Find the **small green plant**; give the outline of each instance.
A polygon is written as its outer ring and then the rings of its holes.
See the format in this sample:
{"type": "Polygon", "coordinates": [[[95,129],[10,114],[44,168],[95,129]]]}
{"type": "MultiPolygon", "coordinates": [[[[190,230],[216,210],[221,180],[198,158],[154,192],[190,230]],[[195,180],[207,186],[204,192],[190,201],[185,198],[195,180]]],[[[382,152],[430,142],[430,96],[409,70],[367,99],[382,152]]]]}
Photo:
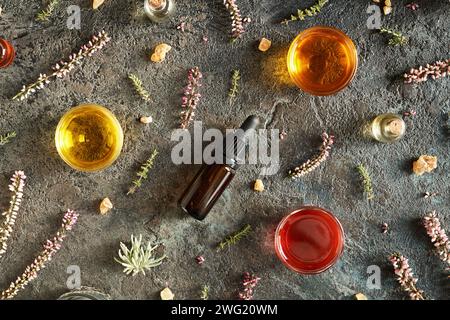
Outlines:
{"type": "Polygon", "coordinates": [[[133,74],[129,74],[128,76],[132,83],[137,93],[143,100],[149,102],[147,101],[151,101],[149,92],[144,88],[143,83],[137,76],[133,74]]]}
{"type": "Polygon", "coordinates": [[[134,194],[137,190],[142,184],[143,180],[147,179],[148,177],[148,173],[153,166],[158,152],[155,148],[149,159],[141,166],[139,171],[135,174],[138,178],[133,181],[132,184],[127,193],[127,195],[134,194]]]}
{"type": "Polygon", "coordinates": [[[209,287],[206,285],[204,285],[201,292],[200,299],[204,300],[208,300],[209,296],[209,287]]]}
{"type": "Polygon", "coordinates": [[[49,19],[58,5],[59,5],[59,0],[50,0],[45,9],[38,13],[36,17],[36,20],[41,22],[45,22],[49,21],[49,19]]]}
{"type": "Polygon", "coordinates": [[[357,167],[357,169],[362,179],[364,190],[365,193],[367,197],[367,200],[370,200],[374,198],[374,197],[371,178],[365,166],[361,164],[360,163],[357,167]]]}
{"type": "Polygon", "coordinates": [[[231,84],[231,86],[228,95],[230,99],[230,102],[236,97],[239,92],[239,83],[241,78],[240,71],[241,70],[236,69],[232,71],[231,84]]]}
{"type": "Polygon", "coordinates": [[[407,44],[408,42],[408,38],[403,35],[402,33],[395,31],[391,29],[385,28],[381,28],[380,31],[380,33],[389,35],[390,37],[388,44],[392,46],[403,46],[407,44]]]}
{"type": "Polygon", "coordinates": [[[2,146],[10,142],[12,138],[15,138],[16,136],[16,132],[12,131],[12,132],[7,133],[4,135],[0,135],[0,146],[2,146]]]}
{"type": "Polygon", "coordinates": [[[290,18],[282,21],[283,24],[287,24],[290,22],[296,21],[298,20],[303,21],[307,17],[311,17],[315,16],[320,13],[323,7],[327,4],[329,0],[318,0],[316,4],[306,9],[300,10],[302,9],[298,9],[296,15],[292,14],[290,18]]]}
{"type": "Polygon", "coordinates": [[[219,251],[236,244],[237,243],[243,238],[247,236],[250,232],[252,228],[248,223],[246,226],[245,226],[239,231],[231,235],[222,241],[218,244],[217,249],[219,251]]]}
{"type": "Polygon", "coordinates": [[[120,249],[118,253],[119,258],[114,258],[116,262],[122,265],[124,268],[123,272],[128,275],[132,274],[134,276],[141,273],[145,276],[145,271],[155,267],[159,266],[166,257],[165,255],[157,258],[153,256],[153,252],[159,245],[152,245],[149,241],[146,247],[142,241],[142,234],[138,238],[131,235],[131,249],[121,242],[120,245],[120,249]]]}

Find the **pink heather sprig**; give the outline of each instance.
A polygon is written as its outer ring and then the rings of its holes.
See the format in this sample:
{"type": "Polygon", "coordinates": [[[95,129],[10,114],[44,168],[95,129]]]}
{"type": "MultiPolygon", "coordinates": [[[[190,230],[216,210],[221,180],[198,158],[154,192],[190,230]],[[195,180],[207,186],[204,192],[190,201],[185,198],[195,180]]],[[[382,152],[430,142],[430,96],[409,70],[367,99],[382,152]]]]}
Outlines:
{"type": "Polygon", "coordinates": [[[438,61],[432,64],[427,64],[425,67],[421,66],[416,69],[412,68],[409,72],[404,74],[404,81],[407,85],[412,83],[417,84],[427,81],[430,76],[433,80],[443,78],[450,74],[450,59],[446,59],[448,60],[438,61]]]}
{"type": "Polygon", "coordinates": [[[224,0],[224,4],[227,10],[229,11],[232,23],[232,27],[231,34],[232,41],[235,41],[242,36],[242,35],[245,31],[243,21],[240,11],[237,5],[235,0],[224,0]]]}
{"type": "Polygon", "coordinates": [[[68,61],[61,61],[52,67],[53,72],[48,75],[44,74],[40,74],[37,81],[27,86],[24,85],[21,91],[15,95],[12,99],[21,101],[27,99],[30,95],[43,88],[48,84],[52,78],[62,78],[64,77],[84,60],[84,58],[92,56],[96,51],[100,50],[111,40],[105,31],[101,31],[90,40],[87,44],[82,46],[80,50],[76,53],[71,54],[68,61]]]}
{"type": "Polygon", "coordinates": [[[183,129],[186,129],[194,118],[196,109],[199,101],[202,95],[198,92],[200,87],[202,86],[201,81],[203,76],[198,67],[194,67],[188,71],[188,85],[185,87],[182,99],[182,107],[180,127],[183,129]]]}
{"type": "Polygon", "coordinates": [[[243,276],[243,278],[242,285],[243,289],[239,294],[239,299],[242,300],[252,300],[253,298],[254,289],[258,283],[260,279],[260,278],[247,272],[245,272],[243,276]]]}
{"type": "Polygon", "coordinates": [[[31,265],[27,266],[22,275],[18,277],[16,281],[11,283],[7,289],[0,293],[0,300],[10,299],[16,296],[20,290],[24,289],[28,283],[36,278],[40,270],[44,269],[47,262],[51,261],[54,256],[61,248],[63,242],[67,235],[67,232],[72,230],[73,226],[77,223],[78,218],[78,214],[69,209],[65,214],[63,218],[61,227],[53,238],[47,240],[43,246],[44,250],[37,256],[31,265]]]}
{"type": "Polygon", "coordinates": [[[437,252],[441,260],[445,262],[450,266],[450,242],[445,230],[442,228],[440,220],[437,216],[436,212],[432,211],[434,212],[429,213],[425,216],[423,220],[423,224],[428,234],[431,239],[431,241],[434,245],[437,252]]]}
{"type": "Polygon", "coordinates": [[[408,259],[398,253],[393,253],[389,258],[394,268],[394,271],[398,281],[404,291],[408,293],[411,300],[425,300],[423,295],[423,291],[418,289],[416,286],[418,279],[414,278],[412,270],[409,265],[408,259]]]}
{"type": "Polygon", "coordinates": [[[301,177],[311,172],[321,165],[320,164],[326,160],[329,156],[331,148],[334,143],[334,135],[328,135],[325,131],[322,135],[322,140],[323,140],[322,144],[320,148],[320,153],[315,157],[308,160],[301,165],[289,171],[289,176],[294,179],[301,177]]]}
{"type": "Polygon", "coordinates": [[[23,195],[23,189],[25,185],[25,181],[26,177],[23,171],[16,171],[10,180],[11,180],[11,184],[9,185],[9,189],[12,193],[9,209],[1,214],[4,219],[0,226],[0,258],[6,253],[7,249],[7,242],[10,237],[12,233],[13,229],[22,199],[23,195]]]}

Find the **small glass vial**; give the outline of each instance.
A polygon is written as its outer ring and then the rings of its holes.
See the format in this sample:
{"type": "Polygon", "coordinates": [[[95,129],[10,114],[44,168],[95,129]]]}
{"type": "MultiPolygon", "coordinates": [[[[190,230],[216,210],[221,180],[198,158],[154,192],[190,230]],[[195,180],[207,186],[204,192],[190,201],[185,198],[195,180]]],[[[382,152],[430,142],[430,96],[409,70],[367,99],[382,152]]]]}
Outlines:
{"type": "Polygon", "coordinates": [[[12,64],[13,61],[15,57],[15,52],[14,48],[11,43],[4,39],[0,38],[0,68],[5,68],[12,64]]]}
{"type": "Polygon", "coordinates": [[[123,132],[119,122],[114,115],[107,109],[99,105],[93,104],[86,104],[70,109],[61,119],[56,130],[55,140],[57,150],[62,159],[70,166],[76,170],[90,172],[102,170],[110,166],[120,155],[123,144],[123,132]]]}
{"type": "Polygon", "coordinates": [[[163,21],[169,18],[174,14],[175,10],[175,0],[144,0],[144,9],[145,13],[149,19],[153,22],[158,23],[163,21]]]}
{"type": "Polygon", "coordinates": [[[382,114],[373,119],[369,126],[368,130],[370,135],[376,140],[380,142],[388,143],[396,141],[402,138],[406,131],[406,125],[402,117],[396,114],[386,113],[387,114],[382,114]]]}

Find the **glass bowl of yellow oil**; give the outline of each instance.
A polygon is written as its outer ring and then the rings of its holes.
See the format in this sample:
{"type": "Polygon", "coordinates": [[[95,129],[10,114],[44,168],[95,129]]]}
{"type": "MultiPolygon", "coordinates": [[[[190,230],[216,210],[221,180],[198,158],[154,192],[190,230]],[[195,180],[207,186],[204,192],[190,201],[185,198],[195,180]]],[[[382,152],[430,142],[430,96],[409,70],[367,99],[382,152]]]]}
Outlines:
{"type": "Polygon", "coordinates": [[[89,172],[99,171],[108,167],[117,159],[120,154],[123,144],[123,132],[119,122],[112,112],[102,106],[95,104],[83,104],[69,110],[61,119],[57,127],[55,137],[56,147],[60,156],[68,165],[77,170],[89,172]]]}
{"type": "Polygon", "coordinates": [[[288,54],[287,59],[288,70],[292,80],[299,88],[306,92],[316,96],[322,96],[331,95],[336,93],[347,87],[356,74],[358,63],[357,49],[353,42],[345,33],[338,29],[331,27],[317,26],[305,30],[298,35],[291,44],[288,54]]]}

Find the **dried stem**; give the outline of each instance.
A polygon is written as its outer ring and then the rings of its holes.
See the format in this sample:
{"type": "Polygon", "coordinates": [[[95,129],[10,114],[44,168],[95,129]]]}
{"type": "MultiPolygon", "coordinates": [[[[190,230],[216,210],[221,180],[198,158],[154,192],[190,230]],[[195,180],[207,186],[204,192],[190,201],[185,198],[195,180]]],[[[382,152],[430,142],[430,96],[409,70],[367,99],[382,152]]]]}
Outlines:
{"type": "Polygon", "coordinates": [[[239,91],[239,82],[241,78],[240,74],[240,70],[237,69],[232,71],[231,84],[231,86],[228,95],[230,99],[230,102],[236,97],[239,91]]]}
{"type": "Polygon", "coordinates": [[[433,80],[443,78],[450,74],[450,59],[445,60],[439,60],[432,64],[427,64],[425,67],[421,65],[418,69],[413,68],[407,73],[404,74],[404,82],[407,84],[419,84],[428,80],[428,77],[431,77],[433,80]]]}
{"type": "Polygon", "coordinates": [[[9,190],[13,193],[10,202],[10,206],[8,210],[2,213],[4,219],[0,226],[0,258],[6,253],[7,249],[7,242],[13,232],[13,228],[15,224],[19,208],[22,200],[23,194],[23,189],[25,185],[25,181],[26,177],[23,171],[16,171],[10,180],[11,180],[11,184],[9,186],[9,190]]]}
{"type": "Polygon", "coordinates": [[[403,290],[409,294],[411,300],[425,300],[423,295],[423,291],[418,289],[416,286],[418,279],[413,277],[413,273],[406,258],[398,253],[393,253],[389,258],[394,268],[394,270],[397,280],[400,284],[403,290]]]}
{"type": "Polygon", "coordinates": [[[182,98],[182,104],[181,121],[180,126],[182,129],[186,129],[194,118],[198,103],[200,99],[201,95],[198,91],[202,85],[201,80],[203,76],[198,67],[194,67],[188,71],[188,84],[184,90],[184,94],[182,98]]]}
{"type": "Polygon", "coordinates": [[[150,101],[150,96],[149,92],[145,89],[142,82],[137,76],[133,74],[129,74],[129,76],[128,76],[132,83],[136,91],[141,98],[145,101],[150,101]]]}
{"type": "Polygon", "coordinates": [[[441,260],[445,262],[450,266],[450,242],[445,230],[442,228],[441,223],[435,211],[427,214],[423,219],[423,224],[435,248],[435,249],[441,260]]]}
{"type": "Polygon", "coordinates": [[[289,171],[289,176],[294,179],[301,177],[313,171],[320,166],[320,164],[326,160],[329,156],[331,148],[334,143],[334,135],[328,135],[325,131],[322,135],[322,140],[323,140],[322,144],[320,148],[320,153],[315,157],[308,160],[304,163],[294,169],[289,171]]]}
{"type": "Polygon", "coordinates": [[[402,46],[407,44],[409,39],[399,32],[395,31],[391,29],[385,28],[381,28],[380,31],[380,33],[384,34],[388,34],[390,37],[388,44],[392,46],[402,46]]]}
{"type": "Polygon", "coordinates": [[[41,22],[45,22],[49,21],[50,16],[51,16],[58,5],[59,4],[59,0],[50,0],[45,9],[38,13],[36,20],[41,22]]]}
{"type": "Polygon", "coordinates": [[[14,100],[24,100],[37,91],[44,88],[48,83],[49,85],[51,79],[56,78],[63,78],[86,58],[90,56],[97,51],[103,48],[110,40],[105,31],[101,31],[97,36],[93,36],[91,40],[86,45],[82,46],[78,53],[71,54],[68,61],[61,61],[52,68],[53,72],[48,75],[44,74],[40,74],[37,81],[27,86],[24,85],[21,91],[12,98],[14,100]]]}
{"type": "Polygon", "coordinates": [[[10,299],[16,296],[21,290],[25,288],[27,284],[38,276],[40,270],[44,269],[47,262],[51,261],[54,256],[61,248],[63,242],[67,235],[67,232],[72,230],[73,226],[77,223],[78,214],[69,209],[65,214],[63,218],[61,227],[54,237],[47,240],[45,244],[43,245],[44,249],[35,259],[31,265],[27,266],[22,275],[18,277],[16,281],[11,283],[7,289],[0,293],[0,300],[10,299]]]}

